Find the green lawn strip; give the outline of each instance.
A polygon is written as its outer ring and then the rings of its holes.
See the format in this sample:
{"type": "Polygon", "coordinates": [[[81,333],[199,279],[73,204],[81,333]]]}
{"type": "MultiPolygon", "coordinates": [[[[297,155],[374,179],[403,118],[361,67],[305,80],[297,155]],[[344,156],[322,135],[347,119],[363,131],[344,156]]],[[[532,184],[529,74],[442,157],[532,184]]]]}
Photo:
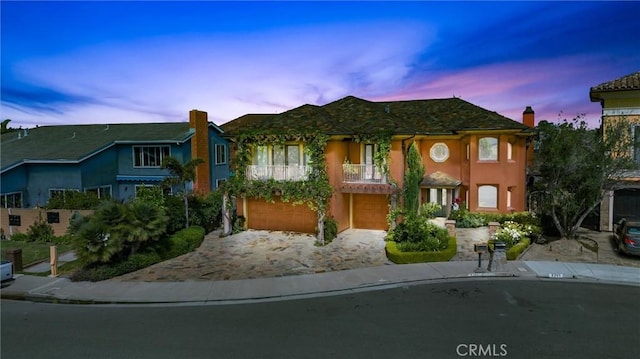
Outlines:
{"type": "Polygon", "coordinates": [[[36,264],[43,261],[49,260],[50,256],[50,248],[53,244],[57,246],[57,251],[59,256],[66,252],[71,251],[72,249],[71,245],[65,244],[59,244],[35,242],[28,242],[18,241],[4,240],[0,242],[1,254],[2,259],[5,260],[5,250],[10,249],[21,249],[23,268],[36,264]]]}
{"type": "Polygon", "coordinates": [[[387,240],[385,249],[387,257],[389,260],[397,264],[423,263],[424,262],[436,262],[449,261],[457,253],[457,242],[455,237],[449,237],[447,248],[441,251],[419,252],[401,252],[397,247],[396,242],[387,240]]]}

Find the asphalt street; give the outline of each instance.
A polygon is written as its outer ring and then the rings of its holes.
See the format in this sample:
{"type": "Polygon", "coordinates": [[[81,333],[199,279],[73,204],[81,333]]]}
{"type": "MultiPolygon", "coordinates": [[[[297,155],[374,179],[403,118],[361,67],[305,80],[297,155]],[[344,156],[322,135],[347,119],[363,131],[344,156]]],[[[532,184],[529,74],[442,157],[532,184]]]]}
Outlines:
{"type": "Polygon", "coordinates": [[[637,309],[640,287],[590,283],[511,279],[476,279],[442,282],[326,297],[247,304],[186,306],[134,305],[69,305],[3,301],[1,307],[2,341],[1,358],[67,358],[401,358],[507,357],[512,358],[625,358],[640,357],[637,339],[640,335],[640,313],[637,309]]]}

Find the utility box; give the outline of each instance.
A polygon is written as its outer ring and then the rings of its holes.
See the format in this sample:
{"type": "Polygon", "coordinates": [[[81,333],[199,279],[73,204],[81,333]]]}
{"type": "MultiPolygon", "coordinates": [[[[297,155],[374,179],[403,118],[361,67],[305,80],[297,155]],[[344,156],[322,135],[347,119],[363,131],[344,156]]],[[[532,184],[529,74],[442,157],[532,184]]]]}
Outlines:
{"type": "Polygon", "coordinates": [[[5,249],[4,251],[5,257],[7,260],[13,263],[14,271],[15,272],[21,272],[23,269],[22,253],[22,249],[5,249]]]}

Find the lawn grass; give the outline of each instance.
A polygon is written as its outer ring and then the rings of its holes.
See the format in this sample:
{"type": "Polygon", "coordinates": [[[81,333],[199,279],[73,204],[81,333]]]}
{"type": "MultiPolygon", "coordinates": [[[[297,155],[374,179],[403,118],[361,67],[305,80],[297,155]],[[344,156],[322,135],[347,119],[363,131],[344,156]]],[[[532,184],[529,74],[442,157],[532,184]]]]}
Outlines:
{"type": "MultiPolygon", "coordinates": [[[[7,249],[22,249],[22,261],[25,268],[33,264],[50,259],[50,246],[56,245],[52,243],[30,242],[3,240],[0,243],[1,255],[2,259],[5,260],[5,255],[4,251],[7,249]]],[[[71,250],[71,245],[67,244],[58,244],[57,247],[58,255],[60,255],[71,250]]]]}

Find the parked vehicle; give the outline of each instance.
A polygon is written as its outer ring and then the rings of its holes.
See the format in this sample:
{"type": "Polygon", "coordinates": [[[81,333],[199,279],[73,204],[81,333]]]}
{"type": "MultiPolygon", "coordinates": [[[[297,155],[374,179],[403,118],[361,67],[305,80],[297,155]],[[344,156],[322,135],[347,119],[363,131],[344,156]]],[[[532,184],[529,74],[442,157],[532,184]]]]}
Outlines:
{"type": "Polygon", "coordinates": [[[3,285],[9,282],[14,280],[13,275],[13,263],[10,261],[4,260],[0,262],[0,278],[3,285]]]}
{"type": "Polygon", "coordinates": [[[618,252],[625,253],[631,255],[636,255],[640,256],[640,219],[636,220],[628,220],[624,218],[617,223],[614,231],[614,235],[618,252]]]}

